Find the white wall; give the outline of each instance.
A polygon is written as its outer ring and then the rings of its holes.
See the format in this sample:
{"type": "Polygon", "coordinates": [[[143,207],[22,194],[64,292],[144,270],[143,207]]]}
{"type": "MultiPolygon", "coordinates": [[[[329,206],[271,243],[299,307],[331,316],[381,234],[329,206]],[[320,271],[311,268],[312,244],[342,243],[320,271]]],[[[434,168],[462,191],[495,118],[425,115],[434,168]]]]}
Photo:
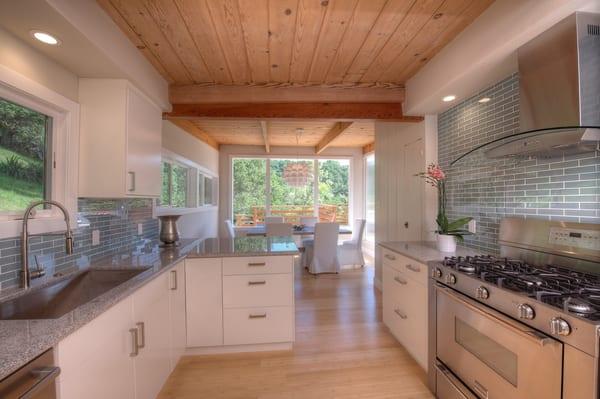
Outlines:
{"type": "Polygon", "coordinates": [[[576,11],[600,12],[600,0],[504,0],[495,2],[470,25],[445,47],[414,76],[406,84],[406,99],[403,109],[407,115],[420,115],[441,113],[453,105],[517,71],[516,49],[556,23],[576,11]],[[453,103],[443,103],[440,98],[450,94],[456,95],[458,100],[453,103]]]}
{"type": "Polygon", "coordinates": [[[78,102],[78,77],[74,74],[56,62],[19,39],[7,31],[0,27],[0,65],[16,72],[74,101],[78,102]]]}
{"type": "MultiPolygon", "coordinates": [[[[163,121],[162,138],[163,148],[175,153],[205,168],[217,177],[219,176],[219,152],[213,148],[197,139],[175,125],[168,121],[163,121]]],[[[199,238],[216,237],[218,234],[218,207],[213,207],[201,208],[196,212],[183,215],[178,222],[178,226],[180,234],[183,238],[199,238]]]]}
{"type": "MultiPolygon", "coordinates": [[[[233,156],[287,156],[294,157],[298,155],[302,157],[315,157],[314,147],[271,147],[271,154],[266,154],[264,146],[222,145],[220,147],[219,171],[220,179],[219,224],[221,233],[222,233],[224,221],[231,218],[231,198],[232,194],[231,189],[231,174],[230,161],[233,156]]],[[[350,172],[351,184],[351,191],[350,216],[352,219],[364,217],[364,173],[362,148],[340,148],[335,147],[328,148],[318,156],[323,158],[330,157],[348,157],[352,159],[350,172]]]]}

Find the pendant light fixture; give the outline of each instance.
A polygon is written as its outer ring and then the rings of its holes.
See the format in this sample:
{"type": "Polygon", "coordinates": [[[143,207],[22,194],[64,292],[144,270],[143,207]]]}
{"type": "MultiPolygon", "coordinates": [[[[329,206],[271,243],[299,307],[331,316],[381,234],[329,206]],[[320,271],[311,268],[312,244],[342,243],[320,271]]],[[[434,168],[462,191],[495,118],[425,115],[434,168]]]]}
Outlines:
{"type": "MultiPolygon", "coordinates": [[[[295,162],[290,162],[284,167],[283,174],[283,179],[289,186],[298,188],[306,186],[312,176],[312,172],[307,162],[303,161],[296,160],[295,162]]],[[[296,143],[298,148],[297,155],[297,160],[300,156],[299,151],[299,147],[300,137],[303,132],[303,128],[296,128],[296,143]]]]}

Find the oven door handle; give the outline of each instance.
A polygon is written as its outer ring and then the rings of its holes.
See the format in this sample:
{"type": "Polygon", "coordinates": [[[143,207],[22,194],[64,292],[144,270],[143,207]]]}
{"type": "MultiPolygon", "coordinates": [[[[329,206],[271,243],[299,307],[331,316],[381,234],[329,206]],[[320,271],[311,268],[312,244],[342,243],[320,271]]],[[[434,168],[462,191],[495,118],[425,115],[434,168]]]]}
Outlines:
{"type": "Polygon", "coordinates": [[[491,309],[484,309],[474,301],[463,295],[457,293],[449,288],[436,284],[436,290],[446,295],[455,301],[466,307],[472,311],[477,313],[483,317],[490,319],[526,339],[540,346],[555,342],[555,340],[549,337],[540,337],[540,334],[529,329],[523,329],[520,325],[499,313],[491,309]]]}
{"type": "Polygon", "coordinates": [[[44,389],[51,383],[55,380],[60,373],[60,367],[42,367],[40,368],[36,368],[30,371],[30,375],[35,378],[33,385],[25,392],[20,396],[20,399],[32,399],[36,397],[37,393],[44,389]]]}

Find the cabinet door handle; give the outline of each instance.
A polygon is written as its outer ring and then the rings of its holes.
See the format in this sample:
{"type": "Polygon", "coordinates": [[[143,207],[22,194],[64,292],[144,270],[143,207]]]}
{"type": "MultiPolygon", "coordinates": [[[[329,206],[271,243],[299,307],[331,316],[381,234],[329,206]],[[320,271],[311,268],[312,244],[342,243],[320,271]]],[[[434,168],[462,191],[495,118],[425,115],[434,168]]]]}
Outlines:
{"type": "Polygon", "coordinates": [[[248,263],[248,266],[251,267],[257,267],[266,266],[266,263],[264,262],[257,262],[253,263],[248,263]]]}
{"type": "Polygon", "coordinates": [[[405,314],[401,313],[399,309],[395,309],[394,312],[402,319],[407,319],[407,316],[405,314]]]}
{"type": "Polygon", "coordinates": [[[396,260],[396,257],[392,255],[388,254],[386,254],[385,257],[390,260],[396,260]]]}
{"type": "Polygon", "coordinates": [[[132,349],[129,355],[131,357],[135,357],[139,354],[138,339],[138,329],[136,328],[131,328],[133,329],[129,329],[129,331],[131,339],[131,343],[132,349]]]}
{"type": "Polygon", "coordinates": [[[170,289],[173,290],[177,290],[177,272],[176,270],[172,270],[171,273],[171,284],[170,289]]]}
{"type": "Polygon", "coordinates": [[[136,340],[138,344],[138,348],[140,349],[145,347],[145,327],[144,322],[140,322],[136,323],[136,331],[138,331],[139,335],[139,337],[136,336],[136,340]]]}
{"type": "Polygon", "coordinates": [[[265,313],[261,314],[249,314],[249,319],[253,319],[266,318],[267,316],[267,314],[265,313]]]}
{"type": "Polygon", "coordinates": [[[250,281],[249,280],[248,285],[252,286],[253,285],[265,285],[266,283],[266,281],[264,280],[260,281],[250,281]]]}
{"type": "Polygon", "coordinates": [[[406,267],[409,270],[415,272],[420,272],[420,270],[421,270],[419,266],[414,266],[411,264],[407,264],[406,267]]]}
{"type": "Polygon", "coordinates": [[[133,192],[136,190],[136,176],[135,172],[131,171],[128,172],[128,173],[131,177],[131,182],[130,187],[128,191],[133,192]]]}
{"type": "Polygon", "coordinates": [[[394,276],[394,280],[400,284],[402,285],[406,285],[407,283],[407,281],[400,278],[401,277],[396,276],[395,278],[394,276]]]}

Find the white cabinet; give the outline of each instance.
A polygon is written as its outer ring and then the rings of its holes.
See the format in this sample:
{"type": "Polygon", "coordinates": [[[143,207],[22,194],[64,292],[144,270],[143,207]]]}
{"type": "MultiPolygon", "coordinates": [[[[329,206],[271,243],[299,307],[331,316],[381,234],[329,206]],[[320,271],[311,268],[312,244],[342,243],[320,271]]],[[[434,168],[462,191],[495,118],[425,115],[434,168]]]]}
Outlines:
{"type": "Polygon", "coordinates": [[[163,273],[138,290],[131,296],[116,304],[101,315],[64,339],[57,346],[57,362],[61,370],[58,385],[59,399],[104,399],[108,398],[123,399],[144,399],[156,397],[171,371],[172,336],[170,306],[174,294],[169,294],[169,273],[163,273]]]}
{"type": "Polygon", "coordinates": [[[127,196],[159,196],[161,185],[161,110],[144,95],[125,80],[115,79],[79,79],[79,99],[81,107],[79,173],[79,197],[116,198],[127,196]]]}
{"type": "Polygon", "coordinates": [[[169,273],[170,281],[170,294],[171,334],[171,369],[174,369],[181,356],[183,355],[186,345],[186,333],[185,278],[185,271],[184,262],[182,261],[175,266],[169,273]]]}
{"type": "Polygon", "coordinates": [[[189,347],[219,346],[223,344],[222,272],[222,258],[208,258],[206,259],[185,259],[186,287],[187,346],[189,347]]]}
{"type": "Polygon", "coordinates": [[[427,276],[426,265],[414,261],[400,254],[384,249],[383,254],[383,321],[390,331],[412,356],[423,369],[427,370],[427,363],[428,349],[427,345],[428,335],[427,317],[428,313],[427,276]]]}
{"type": "Polygon", "coordinates": [[[187,259],[185,264],[186,274],[187,342],[189,347],[212,347],[232,345],[279,344],[294,342],[294,300],[293,256],[271,256],[269,257],[242,257],[199,259],[187,259]]]}
{"type": "Polygon", "coordinates": [[[138,337],[139,353],[134,359],[136,395],[136,399],[143,399],[156,397],[171,371],[171,335],[169,307],[169,290],[168,273],[163,273],[133,295],[133,308],[134,322],[139,333],[138,337]]]}
{"type": "Polygon", "coordinates": [[[61,373],[58,378],[58,390],[60,399],[103,399],[107,398],[122,399],[130,399],[135,397],[134,372],[134,364],[133,359],[129,354],[133,352],[131,335],[129,331],[133,326],[132,319],[132,297],[123,300],[85,326],[71,334],[59,343],[56,349],[57,364],[61,369],[61,373]]]}

